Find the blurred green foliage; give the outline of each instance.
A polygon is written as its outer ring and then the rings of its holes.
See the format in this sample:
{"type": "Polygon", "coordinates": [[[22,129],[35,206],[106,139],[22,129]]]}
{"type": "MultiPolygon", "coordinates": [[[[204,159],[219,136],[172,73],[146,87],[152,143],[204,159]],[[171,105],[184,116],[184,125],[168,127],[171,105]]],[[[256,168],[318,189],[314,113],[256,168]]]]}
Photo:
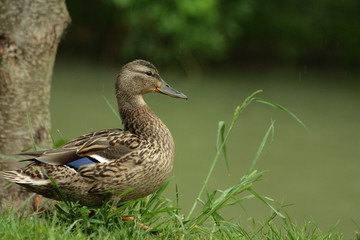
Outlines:
{"type": "Polygon", "coordinates": [[[360,49],[360,29],[358,25],[360,21],[360,1],[356,0],[314,0],[306,3],[300,0],[282,1],[248,0],[162,0],[158,1],[140,0],[89,0],[85,9],[83,1],[67,1],[68,7],[74,23],[70,28],[62,45],[62,52],[69,54],[83,55],[104,60],[124,62],[134,58],[147,58],[158,63],[168,63],[196,64],[200,62],[234,61],[251,62],[287,62],[300,63],[312,61],[319,64],[344,65],[354,65],[359,63],[360,49]]]}
{"type": "Polygon", "coordinates": [[[316,0],[305,2],[300,0],[282,1],[273,1],[257,0],[256,10],[252,20],[245,28],[243,43],[247,45],[251,50],[249,53],[259,56],[270,56],[285,61],[305,62],[310,61],[321,65],[328,64],[334,65],[339,64],[359,64],[360,50],[360,29],[359,25],[360,21],[360,1],[356,0],[346,0],[342,1],[332,0],[316,0]]]}
{"type": "Polygon", "coordinates": [[[248,18],[251,13],[252,6],[251,1],[247,0],[232,1],[210,0],[187,0],[157,1],[139,0],[135,1],[123,0],[112,0],[118,5],[121,10],[127,26],[127,36],[122,46],[125,56],[137,56],[144,53],[158,60],[167,61],[181,57],[191,57],[222,58],[231,48],[229,42],[233,41],[239,36],[244,20],[248,18]]]}

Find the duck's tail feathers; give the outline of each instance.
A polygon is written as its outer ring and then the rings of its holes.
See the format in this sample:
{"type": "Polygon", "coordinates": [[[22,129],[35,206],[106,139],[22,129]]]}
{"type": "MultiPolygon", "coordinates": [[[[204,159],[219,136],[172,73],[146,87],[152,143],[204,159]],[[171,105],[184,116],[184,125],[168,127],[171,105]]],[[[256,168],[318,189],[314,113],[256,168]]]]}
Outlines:
{"type": "Polygon", "coordinates": [[[15,170],[13,171],[6,171],[0,172],[0,178],[2,178],[14,183],[20,184],[31,185],[46,185],[50,183],[50,180],[48,179],[39,179],[33,178],[29,176],[24,174],[21,170],[15,170]]]}

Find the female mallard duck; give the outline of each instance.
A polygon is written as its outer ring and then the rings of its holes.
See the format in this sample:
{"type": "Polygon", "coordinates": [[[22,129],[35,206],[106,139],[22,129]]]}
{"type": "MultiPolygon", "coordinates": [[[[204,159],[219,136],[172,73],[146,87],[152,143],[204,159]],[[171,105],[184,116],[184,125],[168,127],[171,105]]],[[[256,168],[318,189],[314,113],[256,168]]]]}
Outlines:
{"type": "Polygon", "coordinates": [[[60,189],[63,196],[70,201],[78,201],[81,205],[92,206],[101,205],[104,200],[108,199],[108,195],[110,191],[115,198],[125,191],[131,189],[120,200],[127,201],[147,196],[157,190],[168,177],[173,167],[174,151],[174,144],[172,136],[165,124],[153,113],[143,99],[143,94],[154,92],[162,93],[173,97],[187,99],[185,95],[170,87],[160,76],[156,68],[149,62],[142,60],[136,60],[125,65],[118,74],[116,84],[116,94],[120,113],[124,126],[124,130],[116,129],[108,129],[87,134],[73,140],[59,148],[38,152],[24,153],[34,158],[23,160],[32,162],[19,170],[0,172],[1,177],[18,184],[34,192],[53,199],[60,200],[58,193],[50,179],[54,180],[60,189]]]}

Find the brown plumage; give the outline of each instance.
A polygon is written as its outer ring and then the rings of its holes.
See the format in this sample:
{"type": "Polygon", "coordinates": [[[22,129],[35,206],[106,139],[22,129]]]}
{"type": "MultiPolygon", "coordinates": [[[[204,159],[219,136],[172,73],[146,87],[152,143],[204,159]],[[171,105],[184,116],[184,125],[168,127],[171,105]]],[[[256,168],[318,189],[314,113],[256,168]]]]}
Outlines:
{"type": "Polygon", "coordinates": [[[94,206],[99,205],[109,196],[109,192],[113,193],[112,197],[116,197],[128,190],[133,189],[122,197],[122,201],[135,199],[149,195],[158,189],[168,177],[173,167],[174,151],[174,144],[172,136],[165,124],[156,116],[144,101],[142,95],[151,92],[157,92],[179,98],[187,98],[185,95],[172,88],[162,80],[156,68],[149,62],[142,60],[136,60],[125,65],[118,74],[116,84],[116,94],[120,113],[125,129],[107,129],[86,134],[73,140],[59,148],[38,152],[24,153],[33,158],[22,161],[30,161],[29,165],[18,170],[1,172],[0,177],[23,186],[28,189],[49,198],[60,200],[59,196],[49,178],[53,179],[59,187],[64,197],[71,201],[78,201],[81,205],[94,206]]]}

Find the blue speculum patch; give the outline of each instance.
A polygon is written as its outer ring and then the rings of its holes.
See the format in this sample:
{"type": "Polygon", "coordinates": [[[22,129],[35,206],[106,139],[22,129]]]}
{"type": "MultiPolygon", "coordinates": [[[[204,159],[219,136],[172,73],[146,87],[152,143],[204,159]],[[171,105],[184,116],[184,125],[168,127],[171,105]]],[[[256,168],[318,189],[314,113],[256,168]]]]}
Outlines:
{"type": "Polygon", "coordinates": [[[78,159],[74,161],[67,163],[66,165],[73,168],[77,169],[84,165],[93,164],[95,164],[99,162],[98,160],[97,162],[97,160],[90,157],[84,157],[79,159],[78,159]]]}

